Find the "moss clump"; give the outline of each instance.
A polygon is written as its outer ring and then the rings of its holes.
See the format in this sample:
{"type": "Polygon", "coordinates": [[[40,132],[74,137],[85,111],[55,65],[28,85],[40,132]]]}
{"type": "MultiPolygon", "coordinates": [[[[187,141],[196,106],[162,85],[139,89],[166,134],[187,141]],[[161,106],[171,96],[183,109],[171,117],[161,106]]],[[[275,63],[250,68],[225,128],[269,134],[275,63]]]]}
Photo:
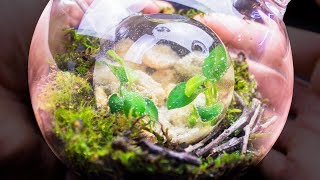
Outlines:
{"type": "Polygon", "coordinates": [[[56,72],[53,76],[49,84],[48,83],[42,96],[46,98],[46,110],[53,110],[53,116],[54,132],[56,136],[64,142],[65,155],[69,164],[76,164],[78,169],[83,172],[87,172],[91,176],[105,173],[105,176],[122,176],[124,172],[136,174],[148,172],[149,175],[161,174],[169,177],[173,177],[179,175],[192,178],[207,177],[216,177],[223,176],[232,169],[239,166],[249,165],[250,161],[249,156],[241,156],[240,153],[222,154],[216,157],[211,157],[203,159],[200,166],[181,163],[176,160],[168,158],[160,154],[152,154],[149,150],[144,148],[135,140],[139,133],[139,129],[143,129],[143,126],[138,124],[129,137],[124,136],[125,132],[131,129],[133,124],[134,120],[118,114],[111,114],[106,110],[98,109],[94,108],[94,98],[87,102],[86,98],[90,96],[93,97],[92,87],[85,79],[69,72],[56,72]],[[116,170],[122,169],[121,173],[116,170]],[[129,138],[124,141],[123,138],[129,138]]]}
{"type": "Polygon", "coordinates": [[[256,93],[257,89],[257,83],[253,75],[249,73],[249,68],[247,63],[245,59],[243,60],[234,60],[235,80],[235,84],[234,89],[243,99],[247,105],[251,105],[252,100],[256,93]]]}
{"type": "Polygon", "coordinates": [[[113,124],[116,118],[117,117],[108,117],[108,119],[104,119],[98,115],[94,109],[90,107],[81,107],[77,110],[67,110],[63,108],[58,108],[54,113],[54,130],[55,134],[65,142],[65,152],[68,156],[67,155],[68,159],[72,159],[76,163],[81,166],[85,166],[89,162],[97,161],[100,157],[105,156],[108,152],[108,147],[113,139],[114,138],[113,133],[114,133],[113,124]]]}
{"type": "MultiPolygon", "coordinates": [[[[92,177],[102,173],[102,177],[107,176],[120,178],[125,177],[124,173],[142,174],[147,173],[151,175],[162,175],[168,177],[174,177],[185,178],[220,177],[239,167],[245,167],[251,163],[252,156],[242,156],[238,151],[230,154],[223,153],[215,157],[203,158],[200,166],[182,163],[174,159],[168,158],[162,154],[154,154],[149,149],[144,147],[137,141],[139,133],[141,129],[150,130],[147,127],[148,123],[141,121],[135,124],[135,119],[129,118],[118,113],[112,115],[108,109],[101,109],[95,108],[95,102],[93,88],[86,78],[91,68],[94,64],[94,55],[99,51],[98,40],[90,37],[79,35],[73,30],[67,30],[70,42],[66,46],[68,52],[59,54],[55,57],[58,66],[62,71],[51,73],[48,79],[48,84],[44,87],[40,98],[45,102],[41,108],[52,113],[53,123],[53,132],[63,143],[65,156],[70,164],[74,164],[79,171],[86,172],[92,177]],[[74,69],[70,68],[70,62],[74,62],[74,69]]],[[[235,91],[239,93],[243,98],[247,104],[250,104],[256,90],[256,83],[253,77],[249,74],[247,65],[245,61],[234,61],[235,75],[235,91]]],[[[242,108],[238,107],[234,98],[226,116],[226,127],[240,116],[242,108]]],[[[197,12],[185,12],[191,16],[197,12]]]]}
{"type": "Polygon", "coordinates": [[[54,58],[59,69],[63,71],[68,71],[73,72],[81,76],[84,76],[88,74],[90,70],[93,66],[95,62],[94,56],[99,52],[100,48],[100,40],[97,38],[83,35],[79,34],[73,29],[66,29],[66,40],[65,44],[66,50],[65,52],[56,54],[54,58]]]}
{"type": "MultiPolygon", "coordinates": [[[[246,60],[244,59],[239,61],[240,57],[239,59],[235,59],[233,60],[233,64],[235,72],[235,80],[234,91],[238,93],[242,98],[247,105],[250,106],[252,102],[252,100],[255,96],[257,89],[257,83],[254,77],[249,72],[248,66],[246,60]]],[[[238,105],[235,99],[235,97],[234,96],[227,112],[226,117],[228,124],[231,124],[238,119],[242,112],[242,107],[238,105]]]]}
{"type": "Polygon", "coordinates": [[[48,83],[42,90],[40,97],[41,100],[47,102],[41,104],[43,109],[55,110],[58,108],[71,109],[75,109],[81,106],[93,105],[94,101],[93,97],[94,97],[92,86],[88,83],[87,79],[82,78],[74,74],[68,72],[64,72],[58,71],[60,72],[54,72],[49,75],[48,79],[48,83]]]}

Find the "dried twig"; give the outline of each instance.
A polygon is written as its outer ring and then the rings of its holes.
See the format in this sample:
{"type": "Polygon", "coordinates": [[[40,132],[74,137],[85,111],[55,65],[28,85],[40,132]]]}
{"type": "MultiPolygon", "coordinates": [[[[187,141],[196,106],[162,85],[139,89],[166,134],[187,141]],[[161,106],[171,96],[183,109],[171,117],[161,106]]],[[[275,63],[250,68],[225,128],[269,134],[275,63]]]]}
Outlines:
{"type": "Polygon", "coordinates": [[[241,154],[244,155],[247,151],[247,150],[249,139],[251,132],[251,131],[253,127],[255,123],[256,125],[256,121],[259,115],[261,107],[261,102],[257,99],[253,99],[253,103],[256,103],[257,105],[257,107],[254,112],[248,125],[244,127],[245,134],[243,140],[243,144],[241,154]]]}
{"type": "Polygon", "coordinates": [[[226,151],[234,147],[242,142],[243,142],[244,137],[237,138],[235,137],[231,139],[227,142],[217,147],[212,149],[210,153],[211,153],[210,155],[212,156],[223,151],[226,151]]]}
{"type": "Polygon", "coordinates": [[[185,152],[179,152],[173,151],[169,149],[162,147],[158,146],[147,140],[141,140],[141,142],[149,148],[151,152],[161,154],[163,154],[167,156],[178,160],[183,161],[190,164],[199,165],[201,164],[201,160],[197,157],[185,152]]]}
{"type": "Polygon", "coordinates": [[[260,125],[256,127],[257,130],[255,131],[259,131],[260,129],[260,131],[268,128],[269,127],[278,120],[278,116],[274,116],[272,117],[268,120],[268,121],[263,124],[260,125]]]}
{"type": "Polygon", "coordinates": [[[237,92],[234,92],[234,96],[236,99],[236,100],[239,104],[245,108],[247,108],[247,105],[241,97],[237,92]]]}
{"type": "Polygon", "coordinates": [[[185,149],[185,152],[189,152],[188,153],[192,152],[205,145],[208,141],[212,140],[213,137],[217,135],[218,131],[219,133],[222,128],[222,126],[218,126],[217,128],[213,130],[213,132],[209,134],[206,138],[203,139],[199,142],[193,145],[191,145],[185,149]]]}
{"type": "Polygon", "coordinates": [[[262,124],[261,127],[262,129],[266,129],[270,126],[277,121],[278,117],[279,116],[273,116],[273,117],[269,119],[266,123],[262,124]]]}
{"type": "Polygon", "coordinates": [[[260,122],[263,116],[265,109],[264,105],[262,105],[261,110],[258,117],[256,121],[256,124],[254,126],[252,131],[255,132],[257,131],[258,124],[260,124],[260,122]]]}
{"type": "MultiPolygon", "coordinates": [[[[218,129],[214,129],[212,133],[211,133],[205,138],[199,142],[193,145],[191,145],[185,149],[186,152],[190,152],[189,153],[194,151],[200,148],[205,145],[208,141],[212,140],[213,137],[221,130],[221,126],[217,126],[219,127],[218,129]]],[[[240,95],[236,92],[234,92],[234,96],[235,96],[237,102],[245,109],[247,108],[247,105],[246,104],[240,95]]]]}
{"type": "Polygon", "coordinates": [[[242,114],[238,120],[234,123],[214,140],[203,148],[200,149],[196,151],[197,156],[202,156],[207,153],[213,148],[216,147],[230,135],[238,129],[240,129],[244,127],[249,121],[249,117],[250,118],[257,107],[258,105],[258,101],[254,101],[249,109],[244,109],[242,114]]]}

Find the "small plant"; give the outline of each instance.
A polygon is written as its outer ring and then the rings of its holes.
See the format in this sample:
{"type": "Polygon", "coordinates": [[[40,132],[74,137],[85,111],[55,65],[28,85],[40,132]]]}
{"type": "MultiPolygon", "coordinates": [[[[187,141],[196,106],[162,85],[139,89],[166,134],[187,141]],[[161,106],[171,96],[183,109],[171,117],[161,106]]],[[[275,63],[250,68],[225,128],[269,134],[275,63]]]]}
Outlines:
{"type": "Polygon", "coordinates": [[[152,120],[158,120],[158,110],[153,101],[149,99],[144,97],[138,93],[130,91],[133,81],[133,79],[130,74],[130,69],[127,68],[122,58],[116,54],[116,52],[110,49],[107,53],[108,55],[118,62],[119,66],[108,64],[107,65],[115,76],[117,77],[120,82],[120,90],[119,94],[113,94],[109,99],[108,105],[109,105],[111,113],[124,113],[128,119],[135,118],[144,116],[144,115],[148,116],[152,120]]]}
{"type": "Polygon", "coordinates": [[[224,109],[224,105],[220,102],[216,102],[218,90],[215,84],[220,80],[227,70],[229,66],[228,61],[228,56],[225,49],[224,45],[219,45],[214,49],[213,49],[208,57],[204,61],[202,68],[202,74],[190,78],[187,82],[183,82],[179,84],[170,92],[167,103],[167,107],[169,110],[172,109],[181,108],[186,106],[193,102],[197,98],[200,93],[204,93],[206,98],[206,106],[196,106],[193,111],[189,119],[189,125],[194,126],[197,119],[200,117],[203,122],[207,122],[211,121],[213,125],[217,122],[216,120],[222,113],[224,109]]]}

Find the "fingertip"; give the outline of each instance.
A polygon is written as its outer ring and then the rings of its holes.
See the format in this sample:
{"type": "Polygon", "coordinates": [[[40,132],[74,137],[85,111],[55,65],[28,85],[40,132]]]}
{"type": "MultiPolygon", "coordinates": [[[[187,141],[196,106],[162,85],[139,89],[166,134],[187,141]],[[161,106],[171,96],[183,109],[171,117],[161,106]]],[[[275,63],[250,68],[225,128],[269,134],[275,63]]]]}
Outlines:
{"type": "Polygon", "coordinates": [[[174,7],[169,3],[164,1],[156,0],[158,1],[153,1],[149,3],[143,11],[144,13],[149,14],[159,13],[159,12],[163,11],[163,13],[167,13],[171,14],[175,12],[174,7]]]}
{"type": "Polygon", "coordinates": [[[161,8],[159,6],[158,7],[156,3],[153,2],[149,3],[145,9],[142,11],[147,14],[152,14],[157,13],[161,11],[161,8]]]}
{"type": "Polygon", "coordinates": [[[221,39],[225,44],[227,44],[231,41],[234,36],[234,32],[236,32],[232,29],[229,28],[231,28],[231,24],[235,25],[235,24],[227,22],[224,22],[224,20],[228,21],[232,21],[232,17],[231,19],[227,19],[231,17],[229,17],[222,15],[214,13],[210,13],[212,14],[197,15],[193,18],[196,20],[204,24],[215,32],[221,39]]]}

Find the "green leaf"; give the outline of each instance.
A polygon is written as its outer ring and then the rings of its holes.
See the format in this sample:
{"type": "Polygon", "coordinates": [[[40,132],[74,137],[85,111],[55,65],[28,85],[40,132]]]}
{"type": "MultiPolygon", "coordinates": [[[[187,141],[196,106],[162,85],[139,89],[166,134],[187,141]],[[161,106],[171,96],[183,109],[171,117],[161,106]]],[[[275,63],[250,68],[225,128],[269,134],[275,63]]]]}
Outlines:
{"type": "Polygon", "coordinates": [[[123,67],[116,66],[108,64],[108,66],[114,75],[118,78],[121,83],[125,83],[129,81],[127,75],[125,68],[123,67]]]}
{"type": "Polygon", "coordinates": [[[207,78],[202,75],[198,75],[193,77],[187,82],[185,92],[186,96],[190,97],[206,80],[207,78]]]}
{"type": "Polygon", "coordinates": [[[157,120],[158,120],[158,110],[153,101],[149,99],[145,99],[146,105],[146,109],[145,113],[151,117],[152,119],[157,120]]]}
{"type": "Polygon", "coordinates": [[[197,107],[197,110],[203,122],[207,122],[213,120],[219,116],[223,111],[224,107],[222,103],[216,103],[215,105],[208,107],[197,107]]]}
{"type": "Polygon", "coordinates": [[[172,109],[181,108],[191,103],[201,92],[199,89],[199,91],[195,91],[190,97],[186,96],[185,92],[186,88],[186,82],[181,82],[183,83],[178,84],[170,93],[168,97],[167,103],[167,107],[169,110],[172,109]]]}
{"type": "Polygon", "coordinates": [[[133,116],[134,117],[138,117],[143,116],[146,110],[146,104],[145,100],[140,94],[133,92],[124,91],[123,93],[124,101],[124,112],[127,117],[133,116]]]}
{"type": "Polygon", "coordinates": [[[109,50],[108,49],[107,54],[113,58],[115,60],[122,66],[124,66],[124,60],[113,50],[109,50]]]}
{"type": "Polygon", "coordinates": [[[204,76],[210,79],[214,82],[215,82],[219,81],[228,68],[228,56],[225,47],[222,45],[218,45],[215,49],[210,52],[210,54],[205,60],[202,67],[203,72],[204,76]]]}
{"type": "Polygon", "coordinates": [[[123,111],[124,102],[123,101],[117,94],[113,94],[109,99],[108,104],[110,108],[111,113],[115,113],[123,111]]]}

